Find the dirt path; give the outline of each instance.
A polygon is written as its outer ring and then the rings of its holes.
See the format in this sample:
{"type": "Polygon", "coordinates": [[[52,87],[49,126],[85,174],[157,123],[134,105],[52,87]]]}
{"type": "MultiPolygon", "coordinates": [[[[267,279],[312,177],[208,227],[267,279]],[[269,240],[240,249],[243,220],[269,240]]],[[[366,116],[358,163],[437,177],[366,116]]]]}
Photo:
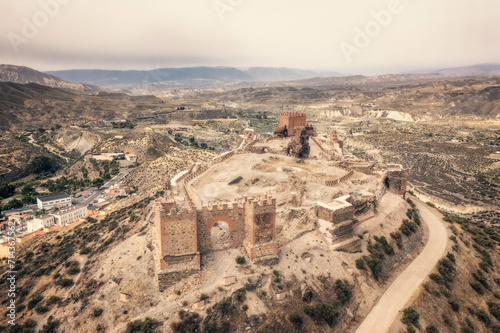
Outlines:
{"type": "Polygon", "coordinates": [[[398,315],[406,305],[435,266],[440,258],[444,255],[446,249],[448,238],[447,229],[441,220],[424,204],[416,198],[412,198],[419,210],[422,220],[428,225],[429,231],[429,240],[420,254],[397,278],[384,293],[356,331],[356,333],[383,333],[387,332],[398,315]]]}

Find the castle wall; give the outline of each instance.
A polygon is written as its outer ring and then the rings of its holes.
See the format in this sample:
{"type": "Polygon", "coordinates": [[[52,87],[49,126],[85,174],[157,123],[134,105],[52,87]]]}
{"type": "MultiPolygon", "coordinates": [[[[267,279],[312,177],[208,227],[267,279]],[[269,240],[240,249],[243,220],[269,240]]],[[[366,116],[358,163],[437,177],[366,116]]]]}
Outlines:
{"type": "Polygon", "coordinates": [[[335,205],[328,205],[318,201],[316,208],[316,216],[319,218],[336,224],[353,219],[355,210],[353,205],[345,200],[350,196],[346,196],[335,200],[335,205]]]}
{"type": "Polygon", "coordinates": [[[408,172],[401,167],[400,169],[392,170],[387,170],[384,180],[384,184],[390,191],[400,195],[402,195],[406,192],[407,188],[408,176],[408,172]]]}
{"type": "Polygon", "coordinates": [[[229,241],[232,248],[240,247],[245,237],[245,210],[243,204],[239,203],[231,203],[233,204],[223,203],[225,204],[205,207],[198,211],[197,221],[198,225],[198,248],[200,253],[206,253],[212,251],[213,247],[211,241],[211,230],[215,223],[220,222],[226,222],[228,225],[230,230],[229,241]]]}

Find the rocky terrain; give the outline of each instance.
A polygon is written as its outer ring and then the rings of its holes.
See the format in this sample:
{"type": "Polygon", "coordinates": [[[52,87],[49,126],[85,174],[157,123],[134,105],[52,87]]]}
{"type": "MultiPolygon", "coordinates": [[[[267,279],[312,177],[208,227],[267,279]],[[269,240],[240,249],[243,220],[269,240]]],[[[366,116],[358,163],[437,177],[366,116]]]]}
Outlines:
{"type": "Polygon", "coordinates": [[[10,82],[22,84],[34,83],[51,87],[77,91],[87,93],[93,93],[99,91],[98,87],[76,82],[74,83],[65,81],[55,76],[43,73],[27,67],[11,65],[0,64],[0,82],[10,82]]]}
{"type": "MultiPolygon", "coordinates": [[[[92,154],[120,152],[137,154],[140,163],[124,180],[134,190],[131,196],[115,200],[106,208],[109,214],[31,239],[21,247],[17,262],[19,273],[18,331],[95,332],[134,332],[130,327],[149,327],[162,332],[302,332],[353,332],[373,305],[400,272],[414,260],[427,240],[427,232],[412,204],[391,193],[384,195],[373,213],[359,214],[354,231],[360,253],[333,251],[315,221],[313,210],[316,200],[331,199],[375,186],[375,177],[359,175],[335,188],[323,188],[284,172],[279,160],[246,157],[244,169],[230,163],[218,165],[217,172],[193,185],[202,188],[205,200],[248,192],[250,188],[274,190],[282,202],[278,209],[277,230],[281,261],[269,263],[237,263],[234,259],[245,253],[240,249],[217,251],[202,258],[202,271],[160,293],[155,282],[152,213],[152,200],[163,196],[169,180],[194,162],[206,163],[222,152],[234,148],[245,127],[254,128],[259,135],[269,133],[276,125],[280,111],[302,111],[322,137],[335,129],[344,142],[346,155],[378,162],[403,164],[408,170],[411,193],[429,203],[436,215],[444,217],[450,238],[446,255],[409,305],[420,317],[401,315],[392,328],[392,332],[499,332],[498,269],[500,185],[499,77],[446,77],[442,73],[317,79],[249,85],[238,83],[200,88],[154,87],[157,96],[115,92],[83,94],[68,87],[55,88],[33,83],[0,82],[0,182],[16,184],[18,195],[24,184],[39,184],[62,176],[95,179],[104,173],[90,159],[92,154]],[[36,176],[30,173],[29,164],[37,156],[51,157],[61,167],[55,174],[36,176]],[[223,287],[221,277],[235,275],[238,283],[223,287]],[[285,289],[288,293],[287,301],[278,301],[275,295],[285,289]],[[202,309],[192,306],[202,299],[208,302],[202,309]],[[235,187],[229,183],[239,175],[241,183],[235,187]],[[297,205],[302,202],[307,204],[304,210],[297,205]]],[[[306,167],[288,156],[284,161],[298,169],[306,167]]],[[[314,164],[320,162],[318,147],[311,158],[314,164]]],[[[0,331],[8,326],[1,320],[0,331]]],[[[7,262],[0,262],[3,273],[7,262]]]]}

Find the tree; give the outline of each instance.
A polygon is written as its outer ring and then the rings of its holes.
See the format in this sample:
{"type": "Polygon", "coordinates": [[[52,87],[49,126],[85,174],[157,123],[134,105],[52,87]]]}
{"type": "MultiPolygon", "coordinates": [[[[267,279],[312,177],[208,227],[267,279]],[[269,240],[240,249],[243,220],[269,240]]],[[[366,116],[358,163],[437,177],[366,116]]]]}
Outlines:
{"type": "Polygon", "coordinates": [[[48,173],[52,173],[58,170],[59,166],[56,160],[48,157],[46,156],[37,156],[29,163],[28,168],[29,172],[33,174],[39,174],[47,172],[48,173]]]}
{"type": "Polygon", "coordinates": [[[31,194],[35,192],[35,189],[30,185],[25,185],[22,190],[21,193],[23,195],[27,195],[31,194]]]}
{"type": "Polygon", "coordinates": [[[14,200],[10,200],[7,205],[8,209],[13,209],[22,208],[23,206],[23,204],[21,200],[17,199],[12,199],[14,200]]]}
{"type": "Polygon", "coordinates": [[[3,183],[1,184],[0,185],[0,198],[7,198],[11,196],[15,193],[15,186],[9,184],[3,183]]]}
{"type": "Polygon", "coordinates": [[[94,179],[92,183],[93,183],[93,185],[99,188],[103,186],[104,184],[104,180],[101,178],[98,178],[94,179]]]}

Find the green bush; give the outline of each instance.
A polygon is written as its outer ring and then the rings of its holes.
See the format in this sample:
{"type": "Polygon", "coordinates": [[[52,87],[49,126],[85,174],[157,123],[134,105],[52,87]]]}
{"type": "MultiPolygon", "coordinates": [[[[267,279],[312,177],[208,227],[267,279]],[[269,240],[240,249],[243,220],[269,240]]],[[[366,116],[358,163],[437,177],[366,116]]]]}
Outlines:
{"type": "Polygon", "coordinates": [[[444,282],[444,281],[441,275],[435,273],[431,273],[429,276],[433,281],[439,284],[443,284],[444,282]]]}
{"type": "Polygon", "coordinates": [[[155,332],[156,328],[159,326],[160,322],[157,321],[148,317],[146,317],[143,321],[139,320],[136,320],[127,324],[127,328],[125,332],[128,333],[151,333],[155,332]]]}
{"type": "Polygon", "coordinates": [[[482,286],[487,289],[490,290],[490,287],[488,281],[486,277],[482,271],[478,270],[477,273],[472,273],[473,278],[480,283],[481,283],[482,286]]]}
{"type": "Polygon", "coordinates": [[[35,308],[35,311],[39,314],[43,314],[49,311],[49,308],[47,306],[39,305],[35,308]]]}
{"type": "Polygon", "coordinates": [[[238,256],[236,259],[236,263],[242,265],[246,263],[246,261],[245,257],[241,256],[238,256]]]}
{"type": "Polygon", "coordinates": [[[362,258],[360,258],[355,261],[356,267],[357,268],[361,270],[365,270],[366,269],[364,259],[362,258]]]}
{"type": "Polygon", "coordinates": [[[98,317],[102,315],[103,311],[103,309],[101,308],[95,308],[93,311],[93,315],[94,317],[98,317]]]}
{"type": "Polygon", "coordinates": [[[49,316],[49,317],[46,324],[44,325],[43,325],[42,329],[37,332],[40,333],[53,333],[57,332],[57,329],[60,325],[60,321],[58,320],[54,320],[52,316],[49,316]]]}
{"type": "Polygon", "coordinates": [[[342,304],[343,304],[347,303],[350,299],[352,295],[352,293],[348,284],[347,281],[337,280],[336,279],[335,287],[335,291],[337,296],[337,300],[342,304]]]}
{"type": "Polygon", "coordinates": [[[232,307],[231,298],[226,297],[218,303],[216,304],[216,308],[223,314],[227,314],[231,311],[232,307]]]}
{"type": "Polygon", "coordinates": [[[337,319],[339,314],[337,309],[335,305],[331,304],[323,303],[319,303],[315,307],[308,305],[304,306],[304,312],[310,317],[314,320],[319,322],[323,321],[331,327],[333,326],[337,319]]]}
{"type": "Polygon", "coordinates": [[[209,297],[207,294],[203,293],[200,295],[200,301],[207,300],[209,297]]]}
{"type": "Polygon", "coordinates": [[[409,324],[408,326],[407,324],[407,328],[406,333],[416,333],[416,331],[413,325],[409,324]]]}
{"type": "Polygon", "coordinates": [[[417,230],[418,226],[415,222],[405,219],[399,229],[399,231],[406,235],[407,236],[409,236],[417,230]]]}
{"type": "Polygon", "coordinates": [[[439,261],[438,266],[438,271],[442,277],[446,285],[447,284],[453,282],[455,269],[452,262],[448,259],[444,258],[439,261]]]}
{"type": "Polygon", "coordinates": [[[491,324],[491,320],[489,316],[485,310],[484,309],[480,309],[475,312],[475,313],[479,320],[481,320],[486,326],[490,326],[491,324]]]}
{"type": "Polygon", "coordinates": [[[67,271],[68,274],[71,275],[75,275],[79,273],[80,273],[80,265],[78,261],[71,261],[69,264],[67,271]]]}
{"type": "Polygon", "coordinates": [[[382,271],[382,260],[378,258],[372,258],[367,261],[367,264],[371,271],[375,279],[378,280],[379,277],[382,271]]]}
{"type": "Polygon", "coordinates": [[[431,325],[432,326],[427,326],[426,331],[426,333],[439,333],[439,331],[436,327],[431,325]]]}
{"type": "Polygon", "coordinates": [[[33,158],[33,160],[29,163],[28,167],[28,171],[33,174],[49,173],[53,173],[59,169],[59,166],[56,160],[45,156],[37,156],[33,158]]]}
{"type": "Polygon", "coordinates": [[[38,303],[40,303],[43,299],[44,297],[41,295],[35,295],[37,296],[33,296],[33,297],[28,303],[28,309],[30,310],[36,307],[38,303]]]}
{"type": "Polygon", "coordinates": [[[469,283],[472,288],[479,294],[484,294],[484,291],[481,284],[480,283],[476,281],[473,281],[469,283]]]}
{"type": "Polygon", "coordinates": [[[61,300],[61,298],[57,296],[54,295],[52,296],[47,300],[47,304],[50,305],[59,303],[61,300]]]}
{"type": "Polygon", "coordinates": [[[56,285],[58,285],[64,287],[64,288],[72,286],[74,283],[75,282],[71,279],[65,278],[60,280],[59,279],[56,283],[56,285]]]}
{"type": "Polygon", "coordinates": [[[299,328],[301,327],[303,323],[303,319],[302,318],[298,312],[292,312],[288,317],[289,321],[297,328],[299,328]]]}
{"type": "Polygon", "coordinates": [[[404,309],[403,313],[402,322],[408,325],[410,324],[416,326],[418,326],[419,315],[417,311],[413,308],[411,307],[407,307],[409,308],[404,309]]]}
{"type": "Polygon", "coordinates": [[[496,319],[500,321],[500,304],[498,303],[494,303],[490,301],[488,302],[487,303],[490,314],[496,318],[496,319]]]}
{"type": "Polygon", "coordinates": [[[449,303],[451,307],[454,312],[458,312],[459,310],[459,304],[458,304],[455,302],[451,300],[449,300],[448,303],[449,303]]]}

